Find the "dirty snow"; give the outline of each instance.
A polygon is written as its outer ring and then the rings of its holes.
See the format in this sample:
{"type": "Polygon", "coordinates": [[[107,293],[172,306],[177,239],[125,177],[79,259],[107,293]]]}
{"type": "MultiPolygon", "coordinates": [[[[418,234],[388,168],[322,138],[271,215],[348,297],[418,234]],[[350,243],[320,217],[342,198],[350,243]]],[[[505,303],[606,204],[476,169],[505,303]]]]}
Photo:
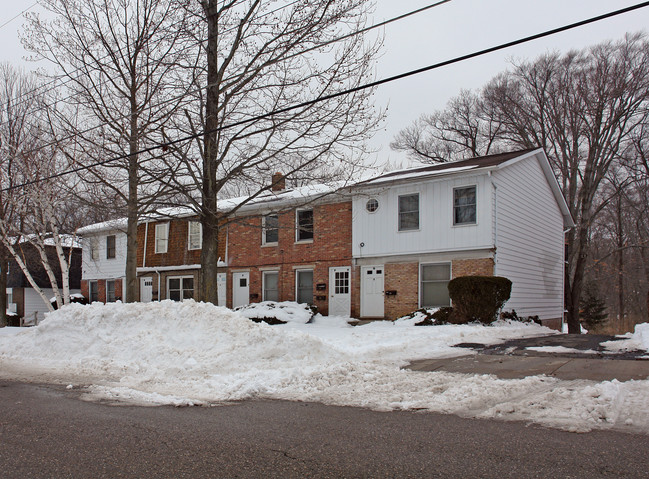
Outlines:
{"type": "Polygon", "coordinates": [[[588,350],[582,350],[574,348],[570,348],[563,346],[541,346],[537,347],[527,347],[524,349],[538,352],[557,353],[582,354],[598,354],[598,351],[590,349],[588,350]]]}
{"type": "Polygon", "coordinates": [[[617,336],[617,338],[625,338],[604,342],[601,344],[609,351],[613,352],[636,351],[636,350],[649,352],[649,323],[635,324],[634,333],[628,333],[624,335],[617,336]]]}
{"type": "Polygon", "coordinates": [[[501,340],[550,334],[550,330],[533,324],[499,322],[491,327],[477,325],[417,327],[404,323],[383,322],[350,328],[346,318],[317,316],[311,324],[294,323],[278,326],[255,323],[227,309],[192,301],[180,303],[165,301],[158,303],[70,305],[48,315],[39,326],[20,330],[5,328],[0,335],[0,370],[5,374],[18,368],[40,374],[75,389],[81,388],[86,398],[153,404],[195,405],[257,398],[314,401],[335,405],[348,405],[383,410],[421,409],[472,417],[523,420],[574,431],[616,427],[649,433],[649,380],[599,383],[584,380],[566,381],[544,376],[507,380],[488,375],[475,375],[441,372],[415,372],[399,368],[417,358],[448,357],[466,354],[466,350],[452,347],[461,342],[497,343],[501,340]]]}

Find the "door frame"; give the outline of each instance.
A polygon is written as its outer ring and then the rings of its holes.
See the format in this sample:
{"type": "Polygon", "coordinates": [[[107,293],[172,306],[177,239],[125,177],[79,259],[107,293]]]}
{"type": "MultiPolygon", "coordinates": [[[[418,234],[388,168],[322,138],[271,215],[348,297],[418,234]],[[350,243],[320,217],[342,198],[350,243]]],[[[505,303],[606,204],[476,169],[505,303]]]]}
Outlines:
{"type": "Polygon", "coordinates": [[[385,264],[376,264],[374,265],[367,265],[361,266],[360,282],[360,305],[361,309],[360,314],[361,317],[374,318],[383,318],[385,314],[385,297],[384,293],[385,289],[385,264]],[[379,315],[369,315],[365,314],[367,309],[367,300],[365,295],[364,280],[367,270],[374,268],[380,268],[382,271],[381,275],[383,283],[383,289],[381,305],[381,309],[382,313],[379,315]]]}
{"type": "Polygon", "coordinates": [[[239,271],[232,273],[232,307],[233,309],[237,307],[246,305],[250,303],[250,271],[239,271]],[[247,292],[246,297],[246,302],[241,304],[236,304],[234,299],[238,299],[237,294],[242,288],[238,284],[238,280],[242,278],[246,278],[246,282],[247,286],[245,288],[247,292]]]}
{"type": "Polygon", "coordinates": [[[351,312],[351,299],[352,283],[351,266],[338,266],[336,267],[329,267],[329,289],[328,314],[332,316],[332,305],[334,296],[344,296],[341,294],[336,292],[335,276],[336,270],[345,270],[348,274],[348,292],[345,296],[347,297],[347,305],[346,312],[343,312],[343,314],[335,314],[337,315],[346,316],[350,316],[351,312]]]}

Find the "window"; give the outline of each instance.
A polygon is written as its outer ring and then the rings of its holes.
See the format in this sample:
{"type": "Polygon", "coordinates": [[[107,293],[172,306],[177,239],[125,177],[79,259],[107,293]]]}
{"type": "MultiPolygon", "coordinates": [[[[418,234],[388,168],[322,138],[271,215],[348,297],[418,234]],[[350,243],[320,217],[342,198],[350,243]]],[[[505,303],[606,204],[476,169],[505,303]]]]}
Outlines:
{"type": "Polygon", "coordinates": [[[115,285],[116,281],[114,280],[107,280],[106,283],[106,302],[114,302],[116,301],[115,290],[115,285]]]}
{"type": "Polygon", "coordinates": [[[313,210],[298,210],[296,213],[296,241],[312,240],[314,236],[313,210]]]}
{"type": "Polygon", "coordinates": [[[419,229],[419,194],[411,194],[409,195],[402,195],[398,197],[398,208],[399,212],[398,225],[398,230],[401,231],[415,230],[419,229]]]}
{"type": "Polygon", "coordinates": [[[89,296],[89,300],[91,303],[94,302],[99,301],[98,292],[98,282],[96,281],[89,281],[88,286],[89,290],[88,292],[89,296]]]}
{"type": "Polygon", "coordinates": [[[448,284],[451,278],[451,265],[447,263],[442,264],[431,264],[421,265],[420,274],[420,307],[438,307],[450,305],[450,298],[448,290],[448,284]]]}
{"type": "Polygon", "coordinates": [[[262,244],[277,244],[278,241],[279,225],[278,215],[268,215],[263,217],[262,222],[263,231],[262,232],[262,244]]]}
{"type": "Polygon", "coordinates": [[[371,213],[375,212],[378,209],[379,205],[378,200],[377,200],[373,198],[367,201],[366,206],[366,210],[371,213]]]}
{"type": "Polygon", "coordinates": [[[95,261],[99,260],[99,245],[98,238],[94,237],[90,237],[89,240],[90,256],[93,261],[95,261]]]}
{"type": "Polygon", "coordinates": [[[169,223],[163,223],[155,225],[155,253],[166,253],[168,248],[168,231],[169,223]]]}
{"type": "Polygon", "coordinates": [[[202,224],[197,221],[188,221],[188,250],[198,250],[202,249],[202,224]]]}
{"type": "Polygon", "coordinates": [[[194,297],[194,279],[192,275],[187,277],[169,277],[167,284],[167,298],[176,301],[181,301],[186,299],[190,299],[194,297]]]}
{"type": "Polygon", "coordinates": [[[106,237],[106,258],[109,259],[114,259],[116,256],[116,236],[114,235],[110,235],[106,237]]]}
{"type": "Polygon", "coordinates": [[[278,286],[279,274],[276,270],[272,272],[263,272],[263,301],[279,301],[279,293],[278,286]]]}
{"type": "Polygon", "coordinates": [[[345,270],[346,271],[336,271],[334,274],[334,294],[349,294],[350,290],[349,271],[345,270]]]}
{"type": "Polygon", "coordinates": [[[454,225],[469,224],[475,224],[476,222],[477,205],[476,196],[476,188],[474,185],[469,187],[456,188],[453,190],[454,194],[454,225]]]}
{"type": "Polygon", "coordinates": [[[297,276],[296,281],[296,295],[298,303],[302,303],[313,304],[313,270],[299,270],[295,272],[297,276]]]}

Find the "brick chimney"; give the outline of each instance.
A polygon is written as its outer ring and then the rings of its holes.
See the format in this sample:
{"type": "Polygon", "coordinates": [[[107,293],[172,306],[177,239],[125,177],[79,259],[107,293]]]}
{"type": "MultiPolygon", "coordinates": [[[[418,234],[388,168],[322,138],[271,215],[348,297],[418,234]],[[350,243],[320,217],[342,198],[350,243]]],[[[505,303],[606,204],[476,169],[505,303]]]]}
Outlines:
{"type": "Polygon", "coordinates": [[[285,177],[280,172],[276,172],[272,177],[272,183],[271,190],[274,191],[281,191],[285,189],[285,177]]]}

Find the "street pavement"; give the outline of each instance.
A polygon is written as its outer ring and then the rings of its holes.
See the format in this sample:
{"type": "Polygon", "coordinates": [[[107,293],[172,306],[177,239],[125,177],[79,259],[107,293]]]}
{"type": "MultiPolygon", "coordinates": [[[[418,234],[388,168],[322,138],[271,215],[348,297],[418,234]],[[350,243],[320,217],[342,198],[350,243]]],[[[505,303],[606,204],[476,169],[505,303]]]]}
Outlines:
{"type": "Polygon", "coordinates": [[[646,453],[649,449],[649,436],[610,431],[596,431],[584,434],[571,433],[523,423],[468,419],[450,415],[405,411],[379,412],[363,409],[284,401],[250,401],[214,407],[150,407],[116,406],[79,400],[79,390],[68,390],[61,386],[0,381],[0,477],[7,479],[50,478],[438,478],[643,478],[648,476],[646,453]]]}

